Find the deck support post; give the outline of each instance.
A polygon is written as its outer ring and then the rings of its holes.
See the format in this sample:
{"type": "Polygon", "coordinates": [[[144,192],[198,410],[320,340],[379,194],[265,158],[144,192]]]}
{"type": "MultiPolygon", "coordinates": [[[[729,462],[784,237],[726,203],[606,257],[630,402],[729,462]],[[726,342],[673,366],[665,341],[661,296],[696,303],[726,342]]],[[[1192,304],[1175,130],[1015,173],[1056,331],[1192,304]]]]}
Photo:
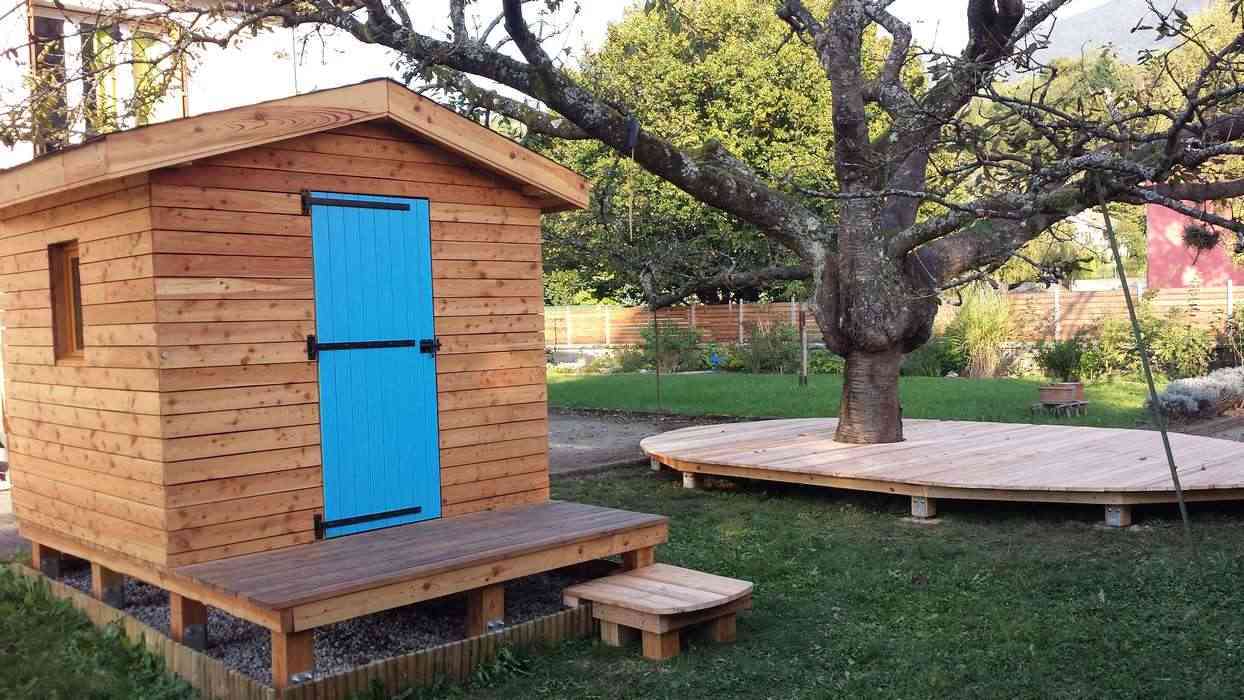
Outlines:
{"type": "Polygon", "coordinates": [[[650,458],[650,467],[651,471],[656,472],[660,472],[663,464],[654,457],[650,458]]]}
{"type": "Polygon", "coordinates": [[[702,488],[702,482],[701,478],[698,474],[691,472],[682,472],[683,486],[686,489],[697,489],[702,488]]]}
{"type": "Polygon", "coordinates": [[[637,630],[625,626],[620,624],[604,620],[600,620],[600,626],[601,640],[605,645],[613,647],[623,647],[636,637],[637,630]]]}
{"type": "Polygon", "coordinates": [[[500,584],[495,584],[472,590],[467,592],[467,607],[466,638],[475,637],[500,628],[504,626],[504,586],[500,584]]]}
{"type": "Polygon", "coordinates": [[[651,660],[663,661],[677,656],[680,651],[680,633],[677,629],[663,633],[643,631],[642,636],[643,656],[651,660]]]}
{"type": "Polygon", "coordinates": [[[1132,513],[1132,507],[1129,505],[1105,505],[1105,523],[1107,527],[1122,528],[1131,526],[1133,522],[1132,513]]]}
{"type": "Polygon", "coordinates": [[[314,629],[309,629],[296,632],[286,633],[273,630],[271,634],[272,675],[274,687],[278,692],[287,688],[292,684],[308,680],[314,670],[314,629]]]}
{"type": "Polygon", "coordinates": [[[207,647],[207,610],[205,605],[199,601],[187,598],[174,592],[170,592],[170,630],[172,638],[179,643],[199,651],[205,651],[207,647]]]}
{"type": "Polygon", "coordinates": [[[936,500],[932,498],[923,496],[911,496],[911,514],[913,518],[928,519],[935,518],[937,514],[936,500]]]}
{"type": "Polygon", "coordinates": [[[96,562],[91,562],[91,573],[92,595],[97,599],[114,608],[123,608],[125,601],[125,579],[122,574],[107,568],[96,562]]]}
{"type": "Polygon", "coordinates": [[[61,576],[62,560],[63,556],[61,552],[36,542],[31,541],[31,557],[32,567],[38,570],[49,578],[56,579],[61,576]]]}
{"type": "Polygon", "coordinates": [[[707,631],[710,640],[717,643],[726,643],[735,642],[737,635],[737,615],[733,613],[716,618],[709,623],[707,631]]]}
{"type": "Polygon", "coordinates": [[[623,570],[628,571],[634,570],[649,566],[655,563],[655,547],[646,547],[623,553],[623,570]]]}

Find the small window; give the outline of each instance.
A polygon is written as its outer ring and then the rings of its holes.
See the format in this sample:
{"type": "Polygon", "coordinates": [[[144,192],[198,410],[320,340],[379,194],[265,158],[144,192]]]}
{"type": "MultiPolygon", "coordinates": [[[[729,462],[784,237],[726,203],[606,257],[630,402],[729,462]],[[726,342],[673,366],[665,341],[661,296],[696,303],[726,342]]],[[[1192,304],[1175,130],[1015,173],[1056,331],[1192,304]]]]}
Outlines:
{"type": "Polygon", "coordinates": [[[50,281],[54,346],[57,359],[80,358],[85,345],[84,338],[79,254],[77,240],[49,246],[50,281]]]}

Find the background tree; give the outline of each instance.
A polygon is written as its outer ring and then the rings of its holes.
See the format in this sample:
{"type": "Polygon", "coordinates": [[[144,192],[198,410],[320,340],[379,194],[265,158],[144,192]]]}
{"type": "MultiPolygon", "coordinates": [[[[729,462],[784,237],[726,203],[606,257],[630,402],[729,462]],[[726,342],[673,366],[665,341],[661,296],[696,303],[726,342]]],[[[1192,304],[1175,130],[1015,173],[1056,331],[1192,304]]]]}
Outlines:
{"type": "MultiPolygon", "coordinates": [[[[935,55],[912,45],[910,28],[889,10],[894,0],[837,0],[829,9],[806,0],[772,0],[771,9],[790,31],[790,41],[815,58],[823,73],[822,93],[832,87],[832,186],[812,190],[758,169],[710,134],[680,143],[638,118],[629,94],[607,94],[549,53],[527,11],[564,5],[562,0],[499,0],[503,11],[494,21],[468,22],[469,0],[448,0],[447,36],[428,30],[425,16],[417,26],[404,0],[268,0],[244,4],[227,0],[207,11],[179,5],[161,16],[169,22],[192,17],[175,32],[177,46],[227,41],[239,31],[261,31],[273,23],[337,27],[363,42],[390,47],[400,58],[405,74],[476,107],[505,115],[541,137],[598,142],[692,197],[746,223],[799,260],[811,276],[811,303],[827,347],[847,359],[836,439],[851,442],[889,442],[903,439],[897,376],[902,357],[928,340],[941,292],[991,273],[1058,222],[1105,202],[1158,203],[1227,230],[1244,226],[1186,202],[1244,195],[1244,179],[1210,180],[1199,177],[1208,165],[1226,156],[1244,155],[1241,54],[1244,44],[1238,0],[1231,0],[1229,38],[1210,44],[1178,11],[1153,13],[1148,30],[1160,37],[1176,37],[1195,57],[1195,69],[1179,80],[1173,70],[1153,69],[1135,94],[1099,89],[1072,104],[1051,104],[1048,91],[1036,88],[1015,96],[999,89],[999,76],[1021,75],[1041,68],[1033,59],[1052,14],[1070,0],[1047,0],[1026,6],[1022,0],[968,0],[965,16],[969,41],[957,55],[935,55]],[[867,59],[870,37],[883,28],[893,39],[879,67],[867,59]],[[997,109],[981,121],[964,118],[983,102],[997,109]],[[910,71],[926,71],[928,84],[910,85],[903,77],[910,71]]],[[[682,23],[684,2],[649,0],[646,4],[675,26],[682,23]]],[[[747,283],[760,286],[785,269],[750,270],[747,283]]],[[[781,65],[792,60],[779,52],[772,61],[781,65]]],[[[1171,62],[1170,56],[1155,56],[1156,65],[1171,62]]]]}
{"type": "MultiPolygon", "coordinates": [[[[682,148],[693,148],[713,139],[763,177],[813,189],[832,188],[834,175],[826,154],[832,148],[831,99],[815,56],[791,38],[789,29],[773,12],[770,0],[701,0],[679,4],[677,13],[631,11],[610,30],[602,48],[583,57],[573,75],[604,100],[625,105],[641,127],[682,148]]],[[[808,280],[810,271],[788,248],[773,243],[747,222],[703,204],[599,142],[542,139],[546,153],[593,179],[595,199],[591,210],[549,220],[545,227],[546,268],[584,270],[586,278],[612,280],[611,292],[635,303],[666,305],[693,295],[706,304],[758,299],[765,292],[788,298],[794,280],[808,280]],[[756,284],[748,276],[758,269],[772,272],[756,284]]],[[[874,66],[879,66],[889,42],[870,37],[865,51],[874,66]]],[[[831,203],[823,202],[821,215],[832,216],[831,203]]]]}

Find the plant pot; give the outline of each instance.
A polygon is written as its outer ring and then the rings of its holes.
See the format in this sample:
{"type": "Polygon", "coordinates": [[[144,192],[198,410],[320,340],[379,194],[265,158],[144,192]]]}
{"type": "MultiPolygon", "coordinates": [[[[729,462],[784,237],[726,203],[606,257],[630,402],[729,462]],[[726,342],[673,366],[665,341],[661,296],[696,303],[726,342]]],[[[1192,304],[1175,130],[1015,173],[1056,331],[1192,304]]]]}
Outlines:
{"type": "Polygon", "coordinates": [[[1076,401],[1075,395],[1075,387],[1067,383],[1058,383],[1039,387],[1039,401],[1044,404],[1058,404],[1076,401]]]}
{"type": "Polygon", "coordinates": [[[1069,400],[1080,401],[1085,401],[1085,392],[1083,383],[1078,381],[1073,382],[1061,382],[1053,384],[1053,386],[1065,387],[1072,394],[1072,398],[1069,400]]]}

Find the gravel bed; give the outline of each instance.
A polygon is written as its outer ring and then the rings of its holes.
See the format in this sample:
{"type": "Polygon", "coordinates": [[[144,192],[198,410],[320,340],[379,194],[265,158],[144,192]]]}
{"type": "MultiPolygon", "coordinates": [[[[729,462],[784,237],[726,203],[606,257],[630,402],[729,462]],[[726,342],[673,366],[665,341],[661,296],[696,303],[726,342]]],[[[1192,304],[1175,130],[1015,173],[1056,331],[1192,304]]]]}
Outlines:
{"type": "MultiPolygon", "coordinates": [[[[318,628],[315,632],[315,679],[321,678],[371,662],[458,640],[464,639],[465,601],[462,596],[454,596],[389,610],[318,628]]],[[[267,629],[209,607],[207,653],[236,670],[264,683],[271,684],[270,653],[270,635],[267,629]]],[[[565,587],[603,575],[603,568],[584,565],[507,582],[505,586],[505,622],[511,625],[563,610],[562,591],[565,587]]],[[[125,586],[125,611],[168,635],[169,625],[168,594],[164,590],[127,578],[125,586]]],[[[88,567],[67,570],[61,578],[64,583],[85,592],[90,592],[90,571],[88,567]]]]}

